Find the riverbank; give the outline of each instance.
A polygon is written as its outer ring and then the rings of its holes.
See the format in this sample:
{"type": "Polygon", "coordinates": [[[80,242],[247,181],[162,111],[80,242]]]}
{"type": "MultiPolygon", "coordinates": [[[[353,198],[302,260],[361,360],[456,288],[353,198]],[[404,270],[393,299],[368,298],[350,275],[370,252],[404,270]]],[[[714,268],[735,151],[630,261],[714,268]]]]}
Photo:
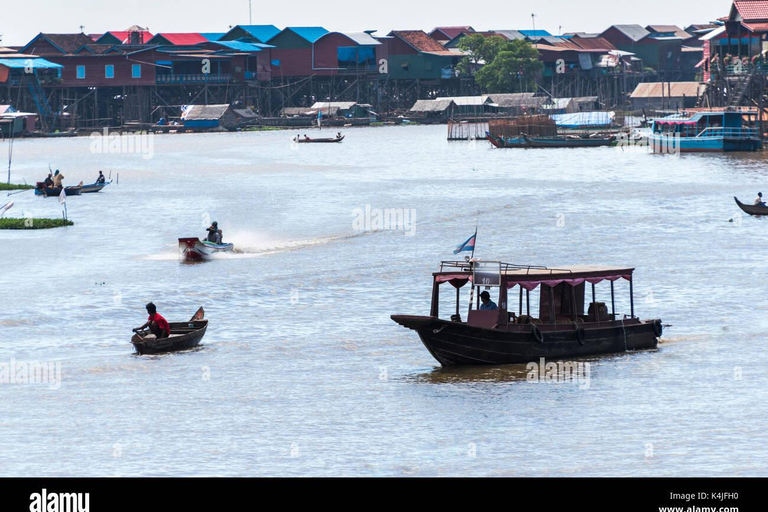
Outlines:
{"type": "Polygon", "coordinates": [[[0,230],[19,230],[42,229],[49,229],[74,225],[73,221],[62,219],[36,218],[2,218],[0,221],[0,230]]]}

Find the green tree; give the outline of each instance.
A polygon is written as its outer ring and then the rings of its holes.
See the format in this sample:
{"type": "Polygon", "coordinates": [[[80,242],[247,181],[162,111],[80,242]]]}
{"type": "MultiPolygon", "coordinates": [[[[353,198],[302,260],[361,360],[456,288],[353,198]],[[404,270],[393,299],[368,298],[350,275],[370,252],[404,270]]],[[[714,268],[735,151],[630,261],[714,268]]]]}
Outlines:
{"type": "Polygon", "coordinates": [[[505,43],[495,55],[492,61],[488,62],[476,73],[475,78],[483,93],[504,93],[529,91],[535,87],[536,78],[543,68],[543,64],[539,59],[538,51],[525,40],[517,40],[505,43]]]}
{"type": "Polygon", "coordinates": [[[468,34],[458,42],[457,47],[467,54],[460,62],[457,66],[461,73],[468,75],[472,74],[480,65],[492,62],[500,51],[507,45],[508,41],[504,38],[500,36],[491,36],[487,37],[481,34],[468,34]]]}

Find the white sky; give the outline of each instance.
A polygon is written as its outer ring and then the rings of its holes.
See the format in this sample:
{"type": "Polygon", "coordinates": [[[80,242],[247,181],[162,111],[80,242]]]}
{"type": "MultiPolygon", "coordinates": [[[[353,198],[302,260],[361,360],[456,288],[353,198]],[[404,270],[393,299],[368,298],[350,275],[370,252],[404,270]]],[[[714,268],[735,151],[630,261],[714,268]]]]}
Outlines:
{"type": "MultiPolygon", "coordinates": [[[[466,0],[381,0],[375,3],[370,0],[252,0],[253,24],[273,24],[281,28],[288,26],[322,26],[333,31],[357,31],[377,29],[380,36],[394,29],[423,29],[429,31],[435,26],[472,25],[476,30],[499,29],[532,29],[531,12],[536,14],[536,29],[547,29],[552,33],[580,31],[600,32],[612,24],[675,24],[682,27],[695,23],[704,23],[728,14],[731,2],[727,0],[645,0],[641,1],[591,0],[543,0],[533,1],[511,0],[485,2],[466,0]]],[[[248,24],[248,0],[0,0],[0,30],[3,45],[23,45],[39,32],[62,33],[79,32],[82,24],[86,33],[101,33],[111,30],[122,30],[134,24],[146,27],[152,32],[225,32],[231,25],[248,24]]]]}

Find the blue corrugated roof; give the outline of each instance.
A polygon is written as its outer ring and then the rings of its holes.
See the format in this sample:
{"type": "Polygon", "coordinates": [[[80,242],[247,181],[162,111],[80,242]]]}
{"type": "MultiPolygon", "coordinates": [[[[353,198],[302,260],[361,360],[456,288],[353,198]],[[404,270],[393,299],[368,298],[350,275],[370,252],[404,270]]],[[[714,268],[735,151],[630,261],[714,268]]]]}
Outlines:
{"type": "Polygon", "coordinates": [[[0,64],[10,68],[19,69],[23,69],[29,67],[32,69],[50,69],[63,68],[64,66],[46,60],[41,58],[35,58],[33,59],[0,59],[0,64]]]}
{"type": "Polygon", "coordinates": [[[279,29],[273,25],[238,25],[238,27],[248,32],[251,36],[257,39],[262,42],[266,43],[270,39],[279,33],[280,33],[280,29],[279,29]]]}
{"type": "Polygon", "coordinates": [[[553,36],[548,31],[544,30],[519,30],[520,34],[521,33],[527,37],[544,37],[553,36]]]}
{"type": "Polygon", "coordinates": [[[200,35],[204,37],[210,41],[216,41],[225,35],[225,33],[200,33],[200,35]]]}
{"type": "Polygon", "coordinates": [[[290,30],[306,40],[311,43],[313,43],[318,39],[329,32],[327,29],[317,26],[319,27],[287,27],[286,30],[290,30]]]}
{"type": "Polygon", "coordinates": [[[262,47],[270,47],[270,45],[265,45],[258,43],[251,43],[239,41],[214,41],[215,44],[223,46],[234,50],[248,52],[257,52],[262,51],[262,47]]]}

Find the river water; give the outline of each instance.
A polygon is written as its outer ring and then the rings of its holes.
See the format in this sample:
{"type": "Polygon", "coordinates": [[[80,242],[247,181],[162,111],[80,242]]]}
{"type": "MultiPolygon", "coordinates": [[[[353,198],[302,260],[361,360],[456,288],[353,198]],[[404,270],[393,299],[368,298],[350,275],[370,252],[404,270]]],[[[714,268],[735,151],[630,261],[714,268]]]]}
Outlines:
{"type": "MultiPolygon", "coordinates": [[[[99,168],[116,180],[101,193],[67,199],[71,228],[35,231],[0,231],[2,311],[0,318],[0,364],[43,362],[60,367],[61,383],[0,383],[0,476],[207,475],[296,475],[695,476],[768,475],[766,332],[767,328],[765,221],[740,214],[731,196],[750,203],[759,189],[768,190],[768,170],[763,155],[651,155],[641,149],[497,150],[482,142],[447,143],[444,125],[348,129],[343,144],[293,145],[290,132],[157,135],[145,155],[103,152],[90,138],[16,140],[11,178],[17,182],[42,180],[49,164],[62,170],[69,184],[93,181],[99,168]],[[589,383],[527,381],[525,366],[441,369],[414,334],[390,321],[390,314],[429,314],[430,275],[478,225],[477,257],[540,265],[610,264],[635,266],[636,313],[642,318],[662,318],[667,327],[659,350],[589,359],[589,383]],[[211,325],[199,350],[164,356],[133,356],[130,330],[146,321],[145,303],[152,300],[169,321],[183,321],[203,305],[211,325]],[[204,223],[215,219],[240,252],[197,265],[179,263],[176,238],[204,235],[204,223]],[[406,229],[367,231],[354,221],[366,210],[403,209],[416,221],[406,229]]],[[[57,200],[24,193],[13,196],[12,216],[58,217],[62,212],[57,200]]],[[[618,313],[629,313],[626,286],[617,285],[618,313]]]]}

